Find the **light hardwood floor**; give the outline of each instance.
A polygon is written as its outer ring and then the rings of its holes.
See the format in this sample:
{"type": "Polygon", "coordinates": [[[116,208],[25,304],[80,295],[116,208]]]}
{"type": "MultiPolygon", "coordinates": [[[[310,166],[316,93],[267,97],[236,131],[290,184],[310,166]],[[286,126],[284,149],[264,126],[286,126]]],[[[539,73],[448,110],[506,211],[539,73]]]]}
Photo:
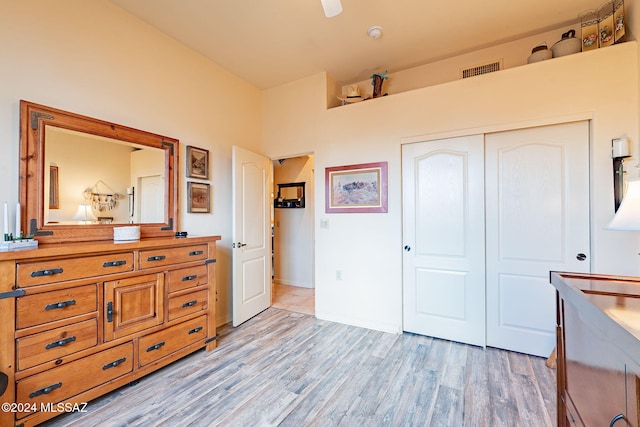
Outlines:
{"type": "Polygon", "coordinates": [[[315,314],[315,289],[276,284],[272,284],[272,307],[278,308],[290,311],[313,315],[315,314]]]}
{"type": "Polygon", "coordinates": [[[239,327],[224,326],[219,330],[218,347],[214,352],[199,351],[140,380],[137,385],[122,388],[89,403],[86,413],[67,414],[48,422],[49,426],[366,426],[526,426],[539,427],[556,425],[555,371],[546,367],[544,359],[490,348],[486,349],[410,334],[390,334],[316,319],[312,316],[274,308],[270,308],[239,327]]]}

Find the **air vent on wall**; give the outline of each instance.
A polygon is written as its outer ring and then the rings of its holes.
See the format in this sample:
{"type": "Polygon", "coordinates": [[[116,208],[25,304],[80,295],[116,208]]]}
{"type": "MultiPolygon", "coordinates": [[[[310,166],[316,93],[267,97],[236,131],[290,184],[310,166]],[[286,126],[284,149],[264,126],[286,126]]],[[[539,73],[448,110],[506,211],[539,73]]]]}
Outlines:
{"type": "Polygon", "coordinates": [[[501,59],[492,62],[463,69],[460,70],[461,78],[466,78],[476,76],[493,72],[503,69],[503,60],[501,59]]]}

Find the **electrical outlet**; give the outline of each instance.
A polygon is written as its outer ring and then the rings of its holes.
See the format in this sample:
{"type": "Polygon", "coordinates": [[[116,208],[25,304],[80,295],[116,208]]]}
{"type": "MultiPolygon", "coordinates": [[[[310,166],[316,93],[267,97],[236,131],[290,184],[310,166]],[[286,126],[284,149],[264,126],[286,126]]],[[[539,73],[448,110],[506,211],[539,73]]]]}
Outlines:
{"type": "Polygon", "coordinates": [[[329,227],[329,221],[325,219],[321,219],[320,222],[320,228],[323,229],[328,229],[329,227]]]}
{"type": "Polygon", "coordinates": [[[342,280],[342,272],[343,274],[342,270],[336,270],[336,280],[342,280]]]}

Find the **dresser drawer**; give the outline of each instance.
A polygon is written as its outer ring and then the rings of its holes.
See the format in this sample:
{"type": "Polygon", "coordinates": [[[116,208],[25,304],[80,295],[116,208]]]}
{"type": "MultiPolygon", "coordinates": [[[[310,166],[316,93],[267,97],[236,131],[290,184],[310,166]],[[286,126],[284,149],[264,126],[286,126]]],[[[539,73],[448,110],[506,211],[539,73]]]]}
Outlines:
{"type": "Polygon", "coordinates": [[[168,279],[169,280],[168,287],[168,292],[174,292],[185,289],[202,285],[206,285],[208,282],[207,267],[206,265],[199,266],[174,270],[169,272],[168,279]]]}
{"type": "Polygon", "coordinates": [[[208,254],[207,245],[194,245],[176,248],[157,249],[140,252],[140,258],[139,263],[141,269],[151,268],[155,267],[201,260],[207,259],[208,254]]]}
{"type": "Polygon", "coordinates": [[[169,320],[172,320],[182,316],[204,310],[207,308],[208,293],[208,289],[203,289],[201,290],[174,297],[170,296],[169,299],[169,320]]]}
{"type": "Polygon", "coordinates": [[[95,346],[97,343],[97,319],[92,319],[33,335],[16,339],[18,369],[23,370],[54,359],[60,358],[81,350],[95,346]]]}
{"type": "MultiPolygon", "coordinates": [[[[132,371],[133,367],[133,342],[125,344],[109,349],[70,363],[17,381],[16,402],[40,405],[40,403],[56,403],[116,378],[132,371]]],[[[18,414],[19,419],[28,413],[18,414]]]]}
{"type": "Polygon", "coordinates": [[[16,267],[17,269],[17,283],[18,287],[25,287],[91,277],[101,276],[116,273],[133,271],[133,253],[128,252],[115,254],[45,261],[18,263],[16,267]]]}
{"type": "Polygon", "coordinates": [[[16,328],[21,329],[63,319],[82,314],[97,311],[97,286],[94,284],[48,292],[24,296],[16,299],[16,328]]]}
{"type": "Polygon", "coordinates": [[[140,338],[139,343],[139,362],[140,366],[146,365],[191,344],[204,339],[207,337],[207,316],[203,316],[181,323],[159,332],[140,338]]]}

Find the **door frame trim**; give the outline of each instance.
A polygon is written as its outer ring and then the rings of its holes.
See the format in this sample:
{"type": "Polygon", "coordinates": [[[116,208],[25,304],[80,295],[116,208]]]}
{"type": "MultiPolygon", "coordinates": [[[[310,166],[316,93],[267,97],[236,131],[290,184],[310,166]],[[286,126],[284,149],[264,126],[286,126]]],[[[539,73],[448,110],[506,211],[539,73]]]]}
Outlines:
{"type": "Polygon", "coordinates": [[[535,127],[566,124],[574,122],[585,121],[589,121],[591,129],[594,116],[593,112],[577,113],[520,121],[508,122],[483,126],[460,129],[453,130],[400,138],[400,145],[421,142],[426,142],[432,140],[444,139],[479,134],[485,134],[523,129],[535,127]]]}

